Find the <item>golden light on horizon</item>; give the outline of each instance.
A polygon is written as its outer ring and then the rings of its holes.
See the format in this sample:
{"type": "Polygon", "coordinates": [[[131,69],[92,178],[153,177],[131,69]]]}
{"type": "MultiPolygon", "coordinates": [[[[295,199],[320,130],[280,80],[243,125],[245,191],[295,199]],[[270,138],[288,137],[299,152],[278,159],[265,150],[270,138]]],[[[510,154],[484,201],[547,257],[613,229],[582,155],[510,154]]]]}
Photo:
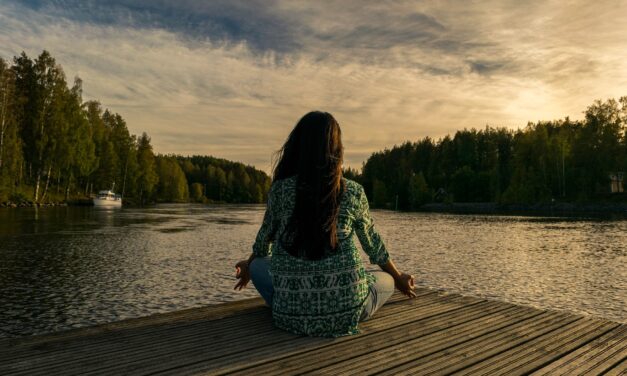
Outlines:
{"type": "Polygon", "coordinates": [[[146,1],[137,1],[133,10],[123,2],[111,2],[106,6],[92,3],[80,7],[68,0],[37,3],[8,1],[0,6],[0,55],[7,60],[23,51],[32,56],[48,49],[71,77],[78,74],[84,81],[84,99],[96,99],[125,118],[132,133],[149,132],[158,153],[209,154],[251,164],[269,171],[271,154],[280,147],[292,126],[306,112],[316,108],[334,113],[344,129],[347,165],[357,167],[374,151],[426,136],[437,138],[464,128],[494,126],[522,127],[529,121],[582,117],[582,112],[596,99],[617,98],[627,93],[627,2],[546,2],[530,4],[495,2],[457,4],[453,2],[400,2],[384,5],[377,2],[327,4],[280,2],[267,7],[251,3],[243,7],[227,2],[206,3],[188,0],[172,6],[178,12],[172,12],[146,1]]]}

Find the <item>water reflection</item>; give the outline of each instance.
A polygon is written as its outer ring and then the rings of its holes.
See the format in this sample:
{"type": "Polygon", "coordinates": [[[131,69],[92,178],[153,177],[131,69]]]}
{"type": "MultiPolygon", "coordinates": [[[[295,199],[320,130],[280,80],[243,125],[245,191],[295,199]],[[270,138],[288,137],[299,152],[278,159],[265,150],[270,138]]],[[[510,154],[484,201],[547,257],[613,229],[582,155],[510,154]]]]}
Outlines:
{"type": "MultiPolygon", "coordinates": [[[[83,326],[254,296],[252,289],[237,294],[233,290],[233,263],[247,255],[263,215],[264,206],[254,205],[205,206],[199,205],[162,205],[146,209],[101,210],[88,207],[28,208],[0,210],[0,312],[0,336],[17,336],[83,326]]],[[[625,264],[627,237],[627,221],[592,218],[564,218],[458,215],[374,211],[373,216],[392,256],[405,270],[415,273],[421,286],[547,308],[584,313],[626,322],[627,280],[625,264]]]]}

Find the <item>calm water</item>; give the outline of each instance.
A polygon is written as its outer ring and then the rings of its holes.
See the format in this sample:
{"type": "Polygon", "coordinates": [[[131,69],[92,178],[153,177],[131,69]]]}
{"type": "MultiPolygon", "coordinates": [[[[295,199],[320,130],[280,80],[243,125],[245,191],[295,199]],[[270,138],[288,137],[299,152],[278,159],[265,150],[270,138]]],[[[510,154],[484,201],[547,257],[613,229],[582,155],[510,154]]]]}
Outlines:
{"type": "MultiPolygon", "coordinates": [[[[87,207],[0,210],[0,337],[19,336],[84,326],[255,296],[253,289],[237,293],[233,291],[235,262],[248,256],[251,245],[263,215],[263,206],[234,205],[230,206],[163,205],[147,209],[100,210],[87,207]]],[[[420,286],[534,306],[581,313],[627,322],[627,220],[601,220],[597,219],[433,214],[374,211],[373,216],[393,258],[402,269],[414,273],[420,286]]]]}

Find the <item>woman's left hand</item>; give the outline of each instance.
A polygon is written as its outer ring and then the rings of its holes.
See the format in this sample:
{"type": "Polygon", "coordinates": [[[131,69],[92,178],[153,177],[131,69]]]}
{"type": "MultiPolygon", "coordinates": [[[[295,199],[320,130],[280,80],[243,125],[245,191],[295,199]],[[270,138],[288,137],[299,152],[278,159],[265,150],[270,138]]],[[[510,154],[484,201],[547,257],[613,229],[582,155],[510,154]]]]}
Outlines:
{"type": "Polygon", "coordinates": [[[249,264],[248,260],[242,260],[235,265],[236,269],[236,276],[239,280],[233,289],[237,290],[241,290],[246,287],[249,281],[250,281],[249,264]]]}

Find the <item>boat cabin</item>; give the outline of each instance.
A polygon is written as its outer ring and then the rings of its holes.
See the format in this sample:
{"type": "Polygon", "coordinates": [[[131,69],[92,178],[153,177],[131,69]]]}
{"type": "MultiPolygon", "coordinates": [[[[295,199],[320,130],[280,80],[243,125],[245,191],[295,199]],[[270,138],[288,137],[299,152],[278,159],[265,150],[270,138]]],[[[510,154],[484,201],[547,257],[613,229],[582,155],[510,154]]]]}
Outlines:
{"type": "Polygon", "coordinates": [[[117,194],[116,194],[110,190],[103,190],[98,192],[98,197],[99,199],[108,200],[120,200],[121,198],[121,196],[117,194]]]}

